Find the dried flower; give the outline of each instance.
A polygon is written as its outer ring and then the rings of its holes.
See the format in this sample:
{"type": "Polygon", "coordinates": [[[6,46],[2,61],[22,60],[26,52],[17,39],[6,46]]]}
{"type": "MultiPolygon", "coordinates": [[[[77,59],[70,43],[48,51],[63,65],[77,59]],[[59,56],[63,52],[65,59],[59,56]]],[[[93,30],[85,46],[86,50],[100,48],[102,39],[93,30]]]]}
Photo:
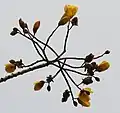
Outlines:
{"type": "Polygon", "coordinates": [[[68,99],[70,95],[70,92],[67,90],[65,90],[63,94],[62,101],[62,102],[66,102],[68,99]]]}

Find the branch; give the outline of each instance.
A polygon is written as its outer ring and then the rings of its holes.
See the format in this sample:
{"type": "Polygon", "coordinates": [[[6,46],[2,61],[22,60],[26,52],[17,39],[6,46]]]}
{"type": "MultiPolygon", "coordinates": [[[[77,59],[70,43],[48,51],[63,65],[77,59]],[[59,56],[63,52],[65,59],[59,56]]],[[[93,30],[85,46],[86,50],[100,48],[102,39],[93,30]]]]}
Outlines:
{"type": "Polygon", "coordinates": [[[38,69],[48,66],[51,62],[47,63],[43,63],[43,64],[32,67],[30,67],[27,69],[25,69],[19,72],[13,73],[9,75],[4,77],[5,78],[0,78],[0,83],[5,82],[5,81],[16,77],[20,75],[22,75],[28,72],[38,69]]]}

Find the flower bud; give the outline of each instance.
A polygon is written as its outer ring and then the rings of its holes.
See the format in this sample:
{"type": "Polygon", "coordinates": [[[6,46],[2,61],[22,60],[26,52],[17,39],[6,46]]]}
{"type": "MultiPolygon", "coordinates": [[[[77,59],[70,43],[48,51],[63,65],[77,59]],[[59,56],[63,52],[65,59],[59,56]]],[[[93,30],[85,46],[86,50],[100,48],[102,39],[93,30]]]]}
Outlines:
{"type": "Polygon", "coordinates": [[[11,73],[15,71],[16,67],[16,65],[9,63],[7,64],[5,64],[5,70],[7,73],[11,73]]]}
{"type": "Polygon", "coordinates": [[[34,36],[40,26],[40,21],[36,21],[33,27],[33,30],[34,36]]]}
{"type": "Polygon", "coordinates": [[[26,28],[25,27],[25,24],[23,20],[20,18],[19,20],[19,24],[22,29],[26,28]]]}
{"type": "Polygon", "coordinates": [[[100,78],[98,77],[94,77],[97,82],[101,81],[100,80],[100,78]]]}
{"type": "Polygon", "coordinates": [[[96,70],[96,71],[101,72],[107,70],[110,66],[109,62],[105,61],[103,61],[103,62],[99,64],[96,70]]]}
{"type": "Polygon", "coordinates": [[[78,18],[76,17],[74,17],[71,22],[72,26],[78,26],[78,18]]]}
{"type": "Polygon", "coordinates": [[[82,83],[86,85],[93,83],[92,77],[87,77],[83,79],[82,83]]]}
{"type": "Polygon", "coordinates": [[[34,83],[34,90],[37,91],[41,89],[44,85],[45,81],[41,80],[42,81],[38,81],[34,83]]]}
{"type": "Polygon", "coordinates": [[[104,54],[109,54],[111,52],[108,50],[106,50],[104,54]]]}

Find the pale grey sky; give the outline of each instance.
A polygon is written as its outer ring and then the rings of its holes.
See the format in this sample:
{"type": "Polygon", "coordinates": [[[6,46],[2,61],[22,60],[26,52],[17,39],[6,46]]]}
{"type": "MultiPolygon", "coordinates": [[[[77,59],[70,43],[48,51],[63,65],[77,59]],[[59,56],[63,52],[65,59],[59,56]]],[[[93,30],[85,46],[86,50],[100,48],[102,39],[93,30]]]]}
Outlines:
{"type": "MultiPolygon", "coordinates": [[[[95,54],[99,54],[107,49],[111,50],[111,54],[105,56],[97,61],[108,60],[111,64],[111,68],[107,71],[100,74],[101,82],[92,84],[91,87],[94,91],[94,93],[91,97],[91,108],[85,108],[80,105],[76,108],[72,105],[72,101],[70,100],[65,104],[61,102],[62,93],[67,85],[63,81],[63,77],[57,77],[55,82],[52,86],[52,90],[49,94],[44,87],[40,92],[33,92],[33,82],[37,80],[45,78],[48,74],[52,74],[56,71],[52,68],[48,68],[42,69],[41,70],[29,73],[24,76],[19,77],[0,84],[0,103],[1,113],[44,113],[79,113],[120,113],[119,104],[119,97],[120,93],[119,86],[120,85],[119,78],[120,80],[119,71],[119,61],[120,53],[119,55],[120,19],[120,6],[119,8],[120,0],[57,0],[42,0],[44,1],[36,0],[5,0],[3,1],[1,0],[0,9],[1,18],[0,19],[1,38],[0,45],[1,56],[0,63],[1,61],[0,70],[0,78],[7,75],[4,69],[4,65],[11,59],[18,59],[22,58],[25,63],[29,63],[33,61],[38,57],[33,48],[32,47],[31,43],[19,35],[12,37],[9,35],[11,31],[14,26],[18,26],[18,19],[21,18],[30,24],[28,26],[32,28],[33,23],[37,20],[41,20],[41,27],[36,35],[45,42],[46,38],[56,26],[59,20],[63,13],[63,9],[65,4],[73,4],[78,6],[79,8],[77,15],[79,18],[79,27],[75,27],[72,31],[69,38],[68,47],[68,56],[78,56],[82,57],[91,52],[95,54]]],[[[65,31],[65,27],[61,27],[52,38],[51,43],[59,52],[61,51],[63,38],[65,31]]],[[[52,58],[51,54],[48,55],[52,58]]]]}

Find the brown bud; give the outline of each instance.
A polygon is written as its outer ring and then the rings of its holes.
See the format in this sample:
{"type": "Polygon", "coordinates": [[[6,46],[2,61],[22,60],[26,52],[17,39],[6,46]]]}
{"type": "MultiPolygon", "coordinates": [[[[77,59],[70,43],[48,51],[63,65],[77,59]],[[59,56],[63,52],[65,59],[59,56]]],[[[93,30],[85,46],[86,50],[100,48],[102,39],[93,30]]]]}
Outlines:
{"type": "Polygon", "coordinates": [[[33,27],[33,30],[34,36],[40,26],[40,21],[36,21],[33,27]]]}
{"type": "Polygon", "coordinates": [[[51,91],[51,86],[49,84],[47,87],[47,91],[51,91]]]}
{"type": "Polygon", "coordinates": [[[25,25],[24,21],[22,21],[21,17],[19,20],[19,24],[22,29],[26,28],[25,27],[25,25]]]}
{"type": "Polygon", "coordinates": [[[100,78],[98,77],[94,77],[97,82],[100,82],[100,78]]]}
{"type": "Polygon", "coordinates": [[[72,26],[78,26],[78,18],[76,17],[74,17],[71,22],[72,26]]]}
{"type": "Polygon", "coordinates": [[[76,108],[78,104],[76,101],[73,101],[73,104],[76,108]]]}
{"type": "Polygon", "coordinates": [[[85,62],[89,62],[88,63],[92,61],[94,57],[94,56],[91,52],[90,54],[86,56],[85,61],[85,62]]]}
{"type": "Polygon", "coordinates": [[[111,52],[108,50],[106,50],[104,54],[109,54],[111,52]]]}
{"type": "Polygon", "coordinates": [[[13,30],[10,34],[11,36],[15,36],[17,33],[17,31],[13,30]]]}
{"type": "Polygon", "coordinates": [[[15,60],[12,59],[8,61],[12,64],[15,64],[16,63],[15,60]]]}

